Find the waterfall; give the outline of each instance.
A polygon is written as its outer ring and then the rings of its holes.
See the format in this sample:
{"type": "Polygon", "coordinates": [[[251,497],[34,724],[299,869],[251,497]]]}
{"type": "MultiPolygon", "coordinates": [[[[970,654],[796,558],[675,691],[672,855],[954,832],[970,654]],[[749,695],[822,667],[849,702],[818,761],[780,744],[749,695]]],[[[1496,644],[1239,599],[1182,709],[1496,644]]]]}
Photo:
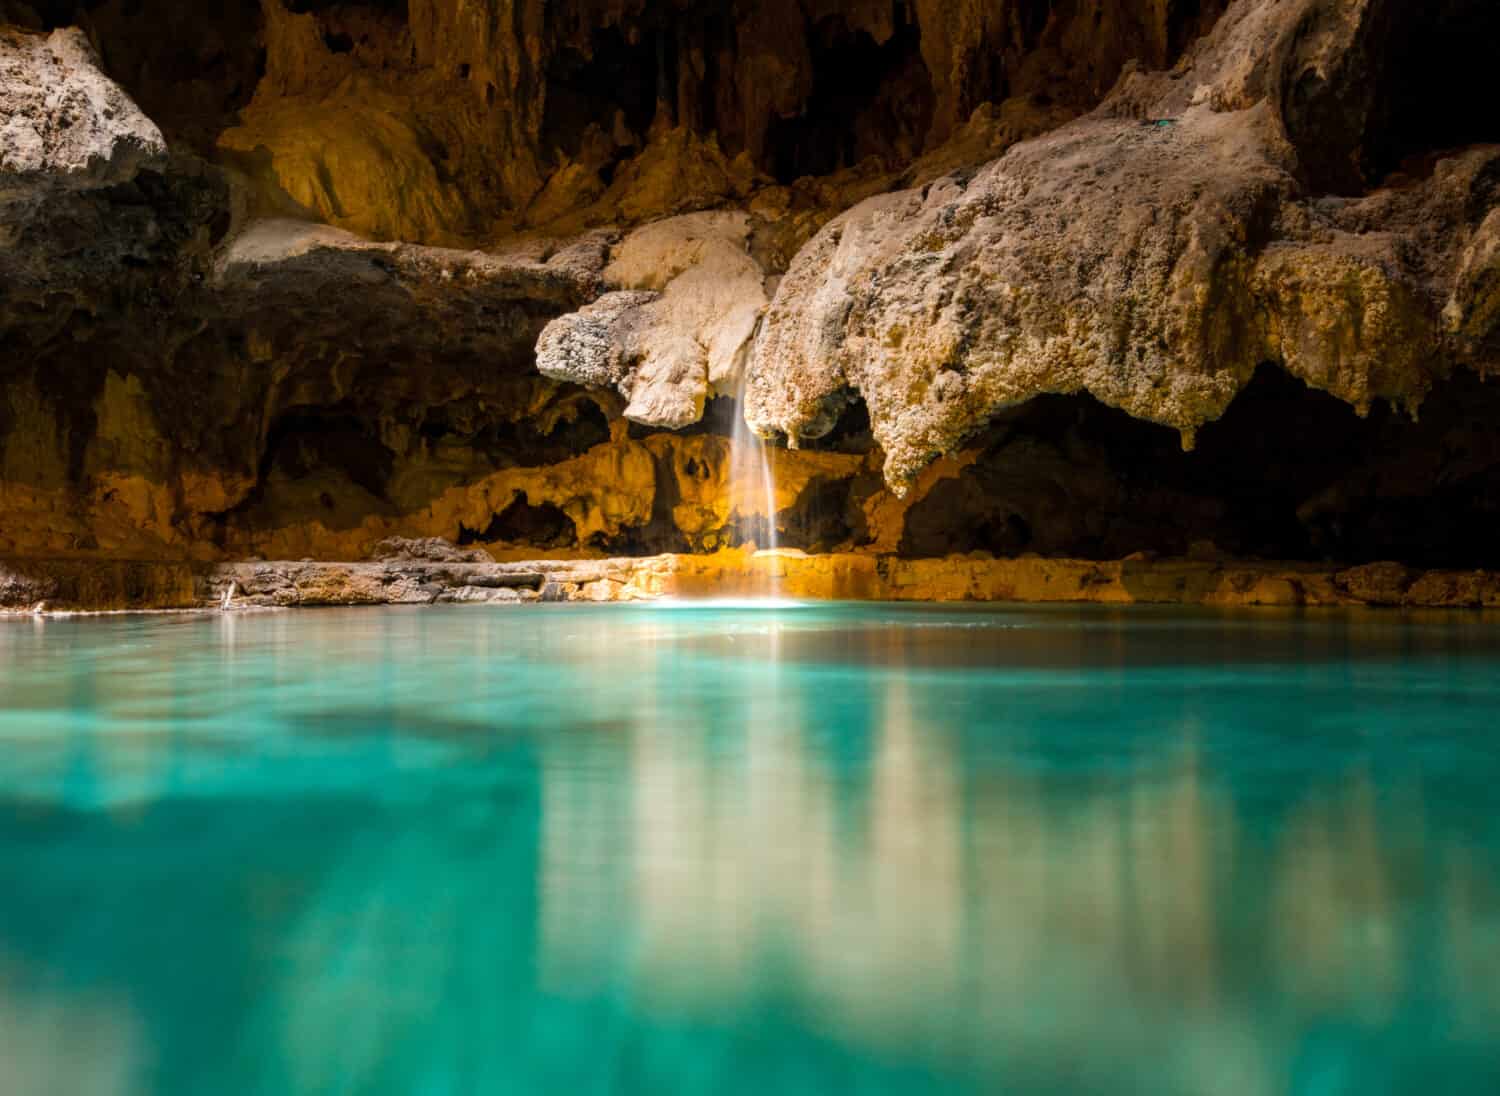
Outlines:
{"type": "MultiPolygon", "coordinates": [[[[749,385],[749,370],[742,365],[737,386],[731,438],[729,488],[731,511],[738,519],[741,542],[745,541],[747,531],[751,532],[757,549],[774,551],[778,548],[776,496],[774,478],[768,443],[750,429],[745,418],[746,399],[749,385]],[[758,521],[752,526],[749,519],[764,519],[763,532],[758,521]]],[[[769,594],[776,593],[777,582],[772,563],[766,570],[769,594]]]]}

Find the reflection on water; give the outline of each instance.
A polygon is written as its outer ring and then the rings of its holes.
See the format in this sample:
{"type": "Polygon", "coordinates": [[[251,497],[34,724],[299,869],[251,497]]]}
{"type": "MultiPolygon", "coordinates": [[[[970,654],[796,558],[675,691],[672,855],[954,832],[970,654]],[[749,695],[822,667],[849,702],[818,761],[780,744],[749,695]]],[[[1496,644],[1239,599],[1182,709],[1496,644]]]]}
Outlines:
{"type": "Polygon", "coordinates": [[[1482,618],[833,607],[780,612],[604,609],[397,611],[0,625],[0,1050],[11,1092],[123,1093],[496,1091],[1337,1093],[1500,1092],[1500,738],[1500,633],[1482,618]]]}

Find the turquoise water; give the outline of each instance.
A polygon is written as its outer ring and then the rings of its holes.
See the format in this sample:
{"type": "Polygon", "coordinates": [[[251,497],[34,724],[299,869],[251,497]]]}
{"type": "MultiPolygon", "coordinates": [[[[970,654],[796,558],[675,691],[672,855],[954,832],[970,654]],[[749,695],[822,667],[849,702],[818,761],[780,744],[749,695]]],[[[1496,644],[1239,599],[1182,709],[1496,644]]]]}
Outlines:
{"type": "Polygon", "coordinates": [[[0,1092],[16,1094],[919,1093],[1343,1094],[1500,1092],[1500,626],[1479,617],[837,606],[810,608],[475,607],[0,622],[0,1092]]]}

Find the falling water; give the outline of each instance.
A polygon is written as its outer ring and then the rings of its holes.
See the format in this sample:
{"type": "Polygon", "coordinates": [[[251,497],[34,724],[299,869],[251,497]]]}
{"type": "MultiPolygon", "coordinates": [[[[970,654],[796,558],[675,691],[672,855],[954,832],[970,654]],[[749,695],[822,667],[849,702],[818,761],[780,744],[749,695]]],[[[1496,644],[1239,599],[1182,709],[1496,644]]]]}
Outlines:
{"type": "MultiPolygon", "coordinates": [[[[731,444],[729,486],[731,509],[737,516],[741,540],[753,539],[757,549],[774,551],[778,548],[776,494],[768,443],[749,428],[745,416],[749,378],[749,370],[742,367],[737,388],[731,444]]],[[[775,595],[777,584],[773,566],[768,566],[765,572],[769,594],[775,595]]]]}

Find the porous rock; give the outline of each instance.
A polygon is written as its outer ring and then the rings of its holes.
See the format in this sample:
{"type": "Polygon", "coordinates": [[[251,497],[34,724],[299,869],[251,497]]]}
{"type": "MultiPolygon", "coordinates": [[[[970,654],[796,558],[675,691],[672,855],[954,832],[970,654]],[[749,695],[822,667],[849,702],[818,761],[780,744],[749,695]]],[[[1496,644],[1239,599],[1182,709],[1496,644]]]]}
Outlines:
{"type": "Polygon", "coordinates": [[[744,213],[696,213],[655,222],[629,233],[614,250],[604,273],[605,283],[616,288],[582,310],[553,320],[538,342],[538,369],[546,376],[587,385],[616,387],[627,400],[624,417],[646,425],[679,428],[700,421],[709,392],[734,393],[745,352],[768,300],[765,291],[766,273],[749,251],[750,217],[744,213]]]}
{"type": "Polygon", "coordinates": [[[1241,0],[1172,77],[1130,72],[1090,115],[1013,149],[976,172],[950,175],[919,189],[872,198],[830,222],[795,258],[767,315],[753,352],[747,418],[761,434],[784,433],[793,444],[825,434],[851,391],[865,398],[890,484],[903,489],[928,461],[952,449],[1000,410],[1044,393],[1087,393],[1134,416],[1178,429],[1190,447],[1197,427],[1218,418],[1265,360],[1365,411],[1377,399],[1416,408],[1455,354],[1492,338],[1484,297],[1496,150],[1477,150],[1401,195],[1319,200],[1308,191],[1324,133],[1309,122],[1286,73],[1324,69],[1345,82],[1359,80],[1358,49],[1382,5],[1303,0],[1274,4],[1241,0]]]}

